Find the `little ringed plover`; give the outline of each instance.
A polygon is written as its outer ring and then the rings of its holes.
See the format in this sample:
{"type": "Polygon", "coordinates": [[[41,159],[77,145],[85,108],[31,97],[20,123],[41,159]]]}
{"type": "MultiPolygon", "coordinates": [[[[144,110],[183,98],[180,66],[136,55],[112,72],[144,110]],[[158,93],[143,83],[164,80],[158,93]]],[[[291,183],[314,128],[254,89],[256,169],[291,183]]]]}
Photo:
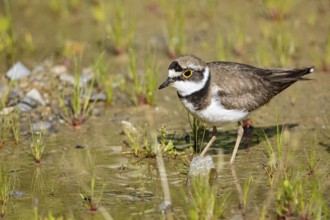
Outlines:
{"type": "Polygon", "coordinates": [[[239,63],[231,62],[223,62],[219,61],[206,63],[199,58],[193,55],[185,55],[177,57],[169,66],[168,71],[168,78],[159,86],[159,90],[171,85],[177,90],[178,97],[188,111],[197,118],[202,121],[213,126],[213,130],[212,137],[204,149],[201,155],[205,154],[215,140],[217,131],[216,127],[226,122],[238,122],[238,134],[230,162],[230,165],[234,163],[238,148],[244,131],[241,122],[250,112],[257,109],[268,102],[275,96],[298,80],[304,80],[303,76],[314,71],[314,67],[294,69],[284,68],[273,68],[265,69],[239,63]]]}

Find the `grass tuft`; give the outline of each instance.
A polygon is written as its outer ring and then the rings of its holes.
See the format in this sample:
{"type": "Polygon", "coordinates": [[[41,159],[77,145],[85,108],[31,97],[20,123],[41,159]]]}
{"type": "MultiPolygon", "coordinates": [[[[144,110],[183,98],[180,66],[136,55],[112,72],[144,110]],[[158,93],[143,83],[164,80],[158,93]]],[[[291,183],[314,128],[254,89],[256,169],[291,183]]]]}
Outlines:
{"type": "Polygon", "coordinates": [[[188,205],[188,213],[187,215],[189,219],[216,219],[223,218],[225,210],[227,206],[230,193],[225,193],[221,195],[218,195],[217,189],[216,185],[211,185],[206,177],[196,176],[191,179],[191,197],[187,198],[186,202],[188,205]]]}
{"type": "Polygon", "coordinates": [[[294,0],[262,0],[263,5],[268,16],[270,18],[275,21],[281,21],[290,13],[292,9],[294,4],[294,0]]]}
{"type": "Polygon", "coordinates": [[[193,139],[194,143],[194,148],[195,152],[201,152],[204,146],[204,139],[206,132],[206,124],[195,117],[188,112],[188,119],[190,126],[190,127],[192,130],[193,139]]]}
{"type": "Polygon", "coordinates": [[[112,23],[108,25],[107,24],[106,30],[107,34],[107,38],[110,42],[112,51],[116,55],[120,55],[127,51],[132,45],[133,43],[135,32],[135,26],[132,21],[128,19],[126,11],[126,8],[124,4],[124,1],[117,1],[114,5],[112,23]]]}
{"type": "Polygon", "coordinates": [[[78,126],[84,123],[90,114],[92,108],[92,104],[90,102],[91,97],[94,84],[94,76],[89,86],[86,82],[81,82],[81,76],[80,74],[81,70],[77,60],[75,58],[75,72],[73,90],[68,99],[68,103],[66,103],[66,99],[63,95],[59,97],[59,103],[62,109],[61,116],[69,125],[74,126],[78,126]]]}
{"type": "Polygon", "coordinates": [[[145,64],[145,69],[143,75],[138,72],[137,66],[136,51],[130,48],[129,53],[129,60],[130,60],[128,72],[129,72],[129,78],[133,83],[133,89],[130,89],[129,92],[132,100],[135,105],[143,105],[147,104],[149,105],[153,105],[155,100],[155,92],[157,88],[158,78],[158,68],[155,63],[155,58],[153,53],[149,52],[146,57],[145,64]]]}
{"type": "Polygon", "coordinates": [[[13,189],[13,185],[12,180],[9,174],[9,173],[4,166],[4,164],[1,160],[0,165],[0,216],[1,218],[4,217],[7,211],[7,207],[10,201],[10,191],[11,193],[13,189]]]}
{"type": "Polygon", "coordinates": [[[31,131],[31,139],[30,143],[33,157],[34,157],[34,161],[38,164],[42,163],[41,162],[41,158],[45,148],[44,141],[44,137],[42,132],[41,131],[35,132],[31,131]]]}
{"type": "Polygon", "coordinates": [[[166,8],[167,18],[167,30],[166,28],[167,34],[166,38],[167,40],[167,53],[170,58],[173,58],[186,52],[186,35],[185,28],[186,24],[185,19],[185,8],[186,8],[183,1],[176,1],[174,9],[173,8],[168,6],[170,5],[166,2],[164,5],[165,10],[166,8]]]}
{"type": "Polygon", "coordinates": [[[108,66],[106,65],[105,58],[105,54],[103,53],[101,53],[95,62],[93,66],[94,71],[96,75],[96,80],[102,91],[104,91],[106,95],[106,104],[110,105],[112,103],[113,97],[113,86],[112,81],[109,74],[108,66]]]}

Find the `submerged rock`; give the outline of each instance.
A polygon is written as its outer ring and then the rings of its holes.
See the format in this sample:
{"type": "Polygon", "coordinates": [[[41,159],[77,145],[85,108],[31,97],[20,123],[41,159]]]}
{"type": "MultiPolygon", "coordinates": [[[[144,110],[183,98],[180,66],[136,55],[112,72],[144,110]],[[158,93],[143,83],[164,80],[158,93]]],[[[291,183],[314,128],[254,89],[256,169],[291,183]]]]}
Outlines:
{"type": "Polygon", "coordinates": [[[215,166],[215,165],[211,156],[197,156],[193,158],[190,165],[189,174],[191,176],[198,176],[196,175],[205,176],[209,176],[211,172],[212,172],[216,169],[215,166]]]}
{"type": "Polygon", "coordinates": [[[32,132],[48,131],[49,131],[53,130],[53,126],[50,122],[44,121],[40,121],[42,122],[33,123],[32,125],[32,129],[31,127],[32,132]]]}
{"type": "Polygon", "coordinates": [[[136,135],[138,134],[138,130],[135,128],[133,124],[127,121],[123,121],[125,120],[121,121],[121,123],[122,131],[123,131],[125,135],[136,135]]]}
{"type": "Polygon", "coordinates": [[[26,195],[26,193],[18,191],[12,191],[10,192],[9,193],[9,194],[11,197],[18,198],[22,197],[26,195]]]}
{"type": "Polygon", "coordinates": [[[7,71],[6,76],[12,80],[17,80],[23,77],[25,77],[29,75],[30,74],[30,70],[26,67],[20,62],[18,62],[7,71]]]}

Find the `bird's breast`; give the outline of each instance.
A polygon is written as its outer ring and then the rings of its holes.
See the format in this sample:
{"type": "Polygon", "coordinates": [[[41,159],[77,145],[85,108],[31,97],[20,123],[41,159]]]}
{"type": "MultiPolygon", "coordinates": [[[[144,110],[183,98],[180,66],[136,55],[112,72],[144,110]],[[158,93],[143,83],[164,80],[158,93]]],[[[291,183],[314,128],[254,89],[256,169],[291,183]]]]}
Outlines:
{"type": "Polygon", "coordinates": [[[196,109],[193,104],[187,100],[183,99],[181,99],[181,101],[186,109],[193,115],[200,120],[208,124],[213,125],[219,125],[228,122],[236,122],[241,120],[248,115],[249,112],[244,110],[234,109],[227,109],[223,106],[219,100],[212,99],[209,105],[202,109],[196,109]]]}

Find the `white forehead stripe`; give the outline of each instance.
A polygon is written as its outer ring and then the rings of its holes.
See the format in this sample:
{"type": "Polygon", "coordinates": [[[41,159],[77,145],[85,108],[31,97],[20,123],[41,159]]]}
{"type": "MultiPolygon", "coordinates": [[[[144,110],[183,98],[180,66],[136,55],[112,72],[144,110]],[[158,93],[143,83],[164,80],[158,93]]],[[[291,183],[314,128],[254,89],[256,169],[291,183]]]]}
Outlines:
{"type": "Polygon", "coordinates": [[[182,73],[183,72],[176,72],[175,70],[171,69],[168,71],[168,77],[172,78],[180,76],[182,73]]]}
{"type": "Polygon", "coordinates": [[[205,85],[209,77],[209,69],[210,68],[206,67],[203,73],[204,76],[202,80],[198,82],[190,81],[184,80],[186,81],[176,81],[171,85],[176,88],[178,92],[181,96],[186,96],[198,91],[202,89],[205,85]]]}

